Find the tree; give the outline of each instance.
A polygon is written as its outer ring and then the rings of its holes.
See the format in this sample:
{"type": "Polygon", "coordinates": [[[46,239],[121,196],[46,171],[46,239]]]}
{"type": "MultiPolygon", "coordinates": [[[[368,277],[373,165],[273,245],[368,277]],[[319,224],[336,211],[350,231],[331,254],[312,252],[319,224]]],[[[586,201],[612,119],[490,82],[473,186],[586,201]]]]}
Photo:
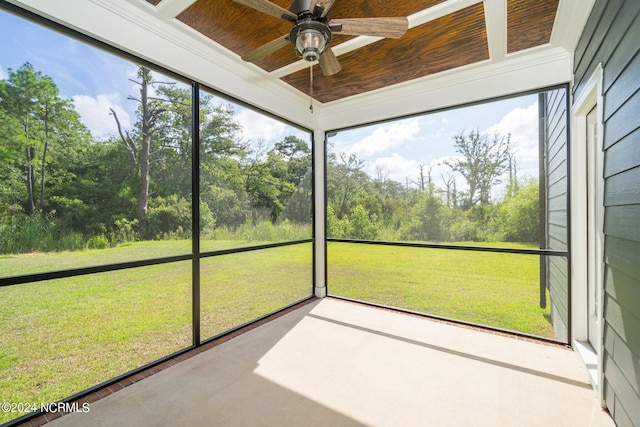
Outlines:
{"type": "Polygon", "coordinates": [[[364,161],[357,158],[354,153],[346,154],[342,152],[339,156],[340,164],[336,160],[334,155],[329,158],[328,169],[329,180],[331,185],[328,191],[330,198],[330,202],[334,203],[337,207],[336,214],[338,218],[348,215],[357,195],[361,189],[366,188],[370,181],[368,175],[362,170],[364,166],[364,161]]]}
{"type": "Polygon", "coordinates": [[[72,178],[68,174],[69,165],[90,139],[90,135],[73,106],[72,102],[59,96],[58,88],[51,78],[35,70],[28,61],[17,70],[9,69],[9,78],[0,85],[0,106],[7,128],[4,133],[8,138],[4,143],[11,145],[3,150],[9,157],[18,158],[15,152],[24,151],[24,175],[27,189],[26,206],[27,213],[32,214],[36,212],[45,213],[46,193],[50,180],[53,185],[72,178]]]}
{"type": "Polygon", "coordinates": [[[508,194],[503,202],[500,206],[501,221],[505,240],[507,241],[535,243],[539,241],[540,226],[539,217],[539,185],[537,179],[530,179],[522,182],[517,185],[512,182],[513,189],[508,194]]]}
{"type": "Polygon", "coordinates": [[[133,135],[128,130],[123,130],[115,110],[109,109],[114,117],[122,143],[129,153],[132,163],[137,166],[139,178],[136,211],[139,227],[143,229],[147,213],[149,197],[150,169],[151,149],[155,134],[161,127],[161,118],[167,109],[164,100],[150,96],[149,90],[161,82],[154,81],[150,70],[144,67],[139,67],[137,76],[139,80],[131,80],[139,86],[139,98],[131,97],[127,98],[139,102],[137,130],[133,135]]]}
{"type": "Polygon", "coordinates": [[[491,190],[494,185],[500,183],[500,176],[507,171],[511,154],[510,135],[502,136],[496,133],[492,136],[482,134],[476,129],[467,134],[463,131],[454,137],[454,145],[456,150],[462,157],[443,162],[463,176],[469,185],[468,196],[464,206],[466,210],[477,205],[484,206],[490,202],[491,190]]]}
{"type": "Polygon", "coordinates": [[[279,198],[283,206],[282,217],[297,223],[308,223],[311,218],[312,177],[311,162],[311,150],[308,143],[290,134],[281,141],[275,143],[274,147],[268,154],[268,161],[272,164],[270,168],[273,176],[287,183],[279,198]],[[277,167],[283,163],[286,167],[277,167]]]}

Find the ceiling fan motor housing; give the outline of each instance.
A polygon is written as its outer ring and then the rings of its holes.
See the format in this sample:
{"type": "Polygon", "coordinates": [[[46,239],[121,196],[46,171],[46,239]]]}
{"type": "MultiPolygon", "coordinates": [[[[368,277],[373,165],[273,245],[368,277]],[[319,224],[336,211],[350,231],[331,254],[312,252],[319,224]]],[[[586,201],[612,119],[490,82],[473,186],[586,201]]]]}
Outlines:
{"type": "Polygon", "coordinates": [[[296,54],[305,60],[312,62],[318,60],[321,53],[328,47],[331,40],[332,34],[325,20],[321,18],[317,18],[310,14],[306,16],[302,16],[296,23],[290,31],[289,38],[293,43],[296,54]]]}
{"type": "Polygon", "coordinates": [[[309,12],[309,13],[313,14],[313,11],[310,11],[310,8],[312,0],[293,0],[289,8],[289,10],[297,15],[299,15],[305,12],[309,12]]]}

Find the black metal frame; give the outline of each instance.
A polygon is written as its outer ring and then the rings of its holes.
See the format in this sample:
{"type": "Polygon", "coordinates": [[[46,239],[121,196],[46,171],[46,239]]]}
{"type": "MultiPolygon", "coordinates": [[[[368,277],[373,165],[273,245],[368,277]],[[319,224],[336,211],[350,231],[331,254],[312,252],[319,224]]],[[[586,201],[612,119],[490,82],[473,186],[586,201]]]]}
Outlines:
{"type": "MultiPolygon", "coordinates": [[[[158,65],[100,41],[78,31],[65,27],[60,24],[10,3],[2,2],[0,6],[0,12],[7,12],[56,31],[67,36],[148,68],[158,71],[177,80],[192,85],[192,119],[191,123],[192,143],[192,253],[126,262],[60,270],[14,276],[0,277],[0,287],[3,287],[78,276],[186,261],[192,262],[192,345],[127,372],[61,400],[60,402],[71,402],[141,371],[160,364],[165,361],[232,333],[251,324],[290,308],[314,297],[316,264],[315,257],[315,176],[314,172],[315,144],[313,131],[274,114],[260,109],[219,90],[213,89],[158,65]],[[291,126],[309,133],[311,146],[311,192],[312,196],[310,210],[312,226],[312,236],[307,239],[245,246],[201,253],[200,242],[200,165],[199,114],[201,90],[245,108],[253,110],[291,126]],[[211,337],[202,340],[200,326],[201,307],[200,278],[200,259],[205,258],[307,243],[312,243],[312,257],[311,261],[312,279],[309,296],[211,337]]],[[[23,423],[40,415],[42,411],[36,411],[11,420],[1,426],[8,427],[23,423]]]]}
{"type": "MultiPolygon", "coordinates": [[[[545,248],[535,249],[505,248],[462,245],[450,245],[409,242],[377,241],[334,238],[325,238],[324,249],[325,253],[324,262],[324,267],[327,295],[336,298],[399,311],[461,324],[471,325],[483,328],[560,344],[571,344],[571,231],[570,178],[571,174],[569,144],[567,144],[567,230],[567,251],[550,250],[545,248]],[[528,334],[521,332],[467,322],[409,310],[396,307],[392,307],[331,294],[329,290],[328,257],[328,242],[406,247],[483,252],[505,253],[531,255],[538,255],[542,258],[546,256],[557,256],[567,258],[568,314],[568,334],[567,343],[560,341],[528,334]]],[[[324,144],[325,157],[324,168],[324,213],[325,235],[327,228],[327,210],[328,202],[327,179],[327,168],[328,164],[326,155],[328,138],[335,135],[339,132],[349,130],[416,117],[477,105],[480,105],[521,96],[538,94],[547,91],[562,89],[566,91],[567,131],[567,140],[570,141],[569,111],[569,83],[555,85],[503,96],[495,97],[473,102],[400,116],[327,131],[325,133],[324,144]]]]}

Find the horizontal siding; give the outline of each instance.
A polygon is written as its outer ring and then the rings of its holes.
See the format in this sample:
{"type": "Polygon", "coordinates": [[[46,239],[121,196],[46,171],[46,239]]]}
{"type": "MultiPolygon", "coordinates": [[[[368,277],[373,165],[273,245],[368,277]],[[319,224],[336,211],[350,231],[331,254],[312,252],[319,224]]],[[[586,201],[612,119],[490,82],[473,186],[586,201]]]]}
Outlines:
{"type": "Polygon", "coordinates": [[[605,180],[605,191],[604,200],[605,206],[627,205],[640,203],[640,167],[636,167],[634,168],[613,176],[605,180]]]}
{"type": "Polygon", "coordinates": [[[618,271],[631,277],[636,280],[634,287],[634,291],[640,294],[640,265],[640,242],[618,238],[613,236],[606,236],[605,245],[605,261],[607,265],[618,271]]]}
{"type": "MultiPolygon", "coordinates": [[[[640,335],[637,334],[640,329],[640,320],[622,308],[618,302],[605,293],[605,309],[607,313],[606,323],[611,327],[620,338],[619,342],[614,343],[614,353],[619,351],[622,355],[624,347],[624,353],[635,354],[640,352],[640,335]]],[[[637,373],[633,373],[633,371],[627,371],[631,373],[628,379],[633,385],[633,387],[638,389],[640,395],[640,385],[638,382],[640,378],[637,373]]]]}
{"type": "MultiPolygon", "coordinates": [[[[548,146],[547,152],[546,167],[548,172],[551,173],[555,171],[564,166],[566,170],[566,140],[564,141],[555,141],[552,146],[548,146]]],[[[550,145],[552,143],[549,141],[550,145]]]]}
{"type": "Polygon", "coordinates": [[[620,206],[612,206],[606,209],[605,214],[605,235],[636,241],[640,241],[640,225],[638,222],[638,218],[640,218],[640,205],[624,205],[620,206]]]}
{"type": "Polygon", "coordinates": [[[604,176],[607,178],[619,173],[632,169],[640,164],[640,129],[636,129],[635,131],[617,142],[606,150],[604,162],[604,176]]]}
{"type": "MultiPolygon", "coordinates": [[[[548,233],[553,236],[554,240],[560,243],[565,246],[567,241],[566,237],[567,235],[567,230],[566,225],[557,225],[549,222],[548,233]]],[[[557,250],[561,248],[554,247],[549,248],[557,250]]]]}
{"type": "MultiPolygon", "coordinates": [[[[544,169],[545,177],[546,213],[545,211],[547,238],[547,247],[556,250],[568,250],[567,213],[567,190],[568,186],[567,149],[567,120],[566,103],[567,91],[563,89],[545,92],[545,126],[544,130],[545,152],[545,162],[544,169]]],[[[568,264],[565,258],[549,257],[546,264],[547,272],[547,284],[553,309],[552,316],[556,333],[559,339],[568,340],[568,323],[569,314],[568,291],[568,264]]]]}
{"type": "Polygon", "coordinates": [[[604,93],[608,100],[604,107],[604,121],[608,120],[629,98],[629,97],[640,89],[640,77],[639,73],[640,67],[640,55],[636,53],[631,62],[615,80],[615,84],[604,93]]]}
{"type": "Polygon", "coordinates": [[[622,407],[631,421],[636,420],[640,420],[640,396],[636,393],[627,380],[625,373],[615,363],[609,354],[605,352],[604,363],[604,368],[607,373],[607,381],[611,386],[615,393],[615,409],[614,416],[622,407]]]}
{"type": "Polygon", "coordinates": [[[608,148],[619,140],[631,133],[640,127],[640,122],[638,119],[638,113],[640,110],[640,94],[637,93],[632,97],[615,112],[606,122],[604,130],[605,148],[608,148]]]}
{"type": "MultiPolygon", "coordinates": [[[[611,267],[606,267],[606,285],[605,289],[607,296],[616,300],[623,310],[628,311],[630,316],[639,317],[640,311],[640,295],[636,292],[637,284],[636,279],[611,267]]],[[[640,348],[633,348],[633,352],[640,356],[640,348]]]]}
{"type": "Polygon", "coordinates": [[[549,170],[547,177],[548,185],[555,184],[559,182],[563,182],[563,184],[566,188],[568,186],[566,181],[567,177],[567,171],[566,162],[562,162],[557,168],[553,170],[549,170]]]}
{"type": "Polygon", "coordinates": [[[612,328],[611,336],[613,336],[613,347],[607,348],[607,351],[612,359],[623,372],[631,372],[636,374],[630,378],[627,374],[627,379],[629,384],[639,396],[640,394],[640,358],[632,352],[621,337],[612,328]]]}
{"type": "Polygon", "coordinates": [[[568,246],[566,240],[561,238],[557,236],[549,236],[548,241],[548,249],[556,250],[560,250],[564,251],[568,250],[568,246]]]}
{"type": "Polygon", "coordinates": [[[553,210],[558,210],[566,209],[567,202],[567,198],[566,187],[562,185],[562,180],[548,188],[548,209],[553,210]]]}
{"type": "Polygon", "coordinates": [[[559,227],[563,227],[562,233],[564,234],[566,232],[567,224],[567,216],[565,211],[560,211],[556,212],[551,210],[548,215],[548,221],[549,225],[554,225],[559,227]]]}
{"type": "Polygon", "coordinates": [[[627,0],[625,4],[625,10],[619,15],[619,19],[613,29],[614,31],[607,36],[611,38],[610,45],[614,50],[606,51],[598,61],[605,63],[608,70],[603,79],[603,89],[605,93],[609,92],[612,86],[617,84],[617,80],[631,62],[638,52],[638,44],[634,42],[640,27],[640,19],[638,19],[639,6],[637,0],[627,0]],[[629,28],[627,28],[623,25],[618,26],[618,22],[624,22],[628,18],[634,18],[629,28]],[[601,59],[606,57],[606,60],[601,59]]]}
{"type": "Polygon", "coordinates": [[[640,0],[596,0],[575,52],[574,61],[574,94],[579,94],[599,63],[603,63],[603,115],[604,138],[602,142],[604,151],[605,205],[605,293],[603,314],[605,336],[604,381],[603,386],[605,401],[618,426],[640,426],[640,132],[640,0]]]}
{"type": "Polygon", "coordinates": [[[611,0],[607,1],[601,0],[595,4],[583,33],[588,35],[588,39],[581,39],[576,50],[576,68],[574,72],[576,76],[576,93],[580,91],[596,67],[602,57],[609,54],[609,52],[603,53],[599,50],[612,25],[624,0],[611,0]]]}
{"type": "Polygon", "coordinates": [[[555,257],[550,257],[548,262],[549,274],[549,291],[551,300],[563,320],[565,327],[568,323],[568,309],[567,305],[568,300],[566,267],[566,263],[560,259],[555,257]]]}
{"type": "Polygon", "coordinates": [[[610,384],[605,379],[603,390],[604,388],[604,398],[606,405],[608,409],[612,415],[615,415],[615,393],[612,388],[610,384]]]}
{"type": "Polygon", "coordinates": [[[616,415],[616,427],[635,427],[635,426],[629,416],[624,410],[624,406],[620,405],[616,415]]]}

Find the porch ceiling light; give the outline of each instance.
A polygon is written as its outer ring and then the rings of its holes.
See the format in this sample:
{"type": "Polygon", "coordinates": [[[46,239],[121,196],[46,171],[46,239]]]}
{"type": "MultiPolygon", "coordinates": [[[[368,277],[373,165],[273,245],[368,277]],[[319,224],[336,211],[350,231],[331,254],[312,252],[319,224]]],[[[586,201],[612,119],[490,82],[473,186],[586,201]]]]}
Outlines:
{"type": "Polygon", "coordinates": [[[290,39],[295,41],[295,50],[296,54],[305,60],[312,62],[318,60],[322,52],[327,48],[331,38],[331,32],[325,23],[317,21],[310,20],[300,22],[293,27],[290,33],[290,39]]]}

